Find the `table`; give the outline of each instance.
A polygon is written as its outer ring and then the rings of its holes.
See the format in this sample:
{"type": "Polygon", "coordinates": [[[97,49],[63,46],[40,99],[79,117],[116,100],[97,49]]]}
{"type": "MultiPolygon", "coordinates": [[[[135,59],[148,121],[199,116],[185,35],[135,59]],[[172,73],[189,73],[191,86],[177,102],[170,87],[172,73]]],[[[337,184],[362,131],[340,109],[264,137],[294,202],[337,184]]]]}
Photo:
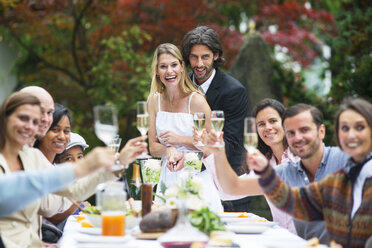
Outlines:
{"type": "MultiPolygon", "coordinates": [[[[276,225],[260,234],[235,234],[234,242],[240,245],[241,248],[248,248],[256,247],[254,248],[277,247],[304,247],[305,240],[291,233],[285,229],[276,225]]],[[[162,247],[158,241],[154,240],[141,240],[128,236],[129,241],[119,245],[115,244],[105,244],[79,243],[74,239],[80,235],[85,235],[78,231],[82,229],[81,224],[76,222],[75,216],[70,216],[66,224],[63,236],[59,242],[58,247],[65,248],[79,248],[88,247],[92,248],[97,247],[112,247],[139,248],[137,247],[146,248],[160,248],[162,247]]]]}

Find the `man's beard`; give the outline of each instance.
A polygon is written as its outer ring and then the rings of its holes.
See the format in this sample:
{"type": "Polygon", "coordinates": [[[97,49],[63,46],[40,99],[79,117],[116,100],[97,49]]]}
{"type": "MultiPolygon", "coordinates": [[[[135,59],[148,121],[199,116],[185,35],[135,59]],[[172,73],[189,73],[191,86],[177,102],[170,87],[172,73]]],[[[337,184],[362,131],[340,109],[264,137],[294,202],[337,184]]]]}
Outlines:
{"type": "Polygon", "coordinates": [[[198,82],[201,81],[202,81],[208,78],[213,68],[212,66],[208,68],[209,67],[204,66],[205,69],[206,67],[206,74],[205,72],[204,76],[200,77],[198,77],[196,73],[195,74],[194,70],[195,72],[197,67],[194,67],[193,70],[194,74],[193,72],[195,78],[198,82]]]}

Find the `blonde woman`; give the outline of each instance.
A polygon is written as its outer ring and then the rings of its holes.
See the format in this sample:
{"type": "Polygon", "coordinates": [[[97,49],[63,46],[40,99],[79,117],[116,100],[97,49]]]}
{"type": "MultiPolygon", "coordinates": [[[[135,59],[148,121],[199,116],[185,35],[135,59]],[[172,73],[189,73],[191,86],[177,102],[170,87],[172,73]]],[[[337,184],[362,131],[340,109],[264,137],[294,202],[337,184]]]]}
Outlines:
{"type": "Polygon", "coordinates": [[[151,90],[148,100],[150,120],[149,121],[149,144],[151,156],[162,157],[162,167],[160,179],[160,185],[163,181],[166,185],[176,180],[176,175],[183,167],[183,151],[192,150],[196,149],[192,143],[193,129],[193,113],[198,112],[204,112],[206,117],[206,122],[205,126],[208,132],[210,129],[210,118],[211,110],[204,96],[198,90],[187,75],[184,61],[178,48],[174,44],[166,43],[158,46],[154,54],[152,64],[152,75],[151,90]]]}

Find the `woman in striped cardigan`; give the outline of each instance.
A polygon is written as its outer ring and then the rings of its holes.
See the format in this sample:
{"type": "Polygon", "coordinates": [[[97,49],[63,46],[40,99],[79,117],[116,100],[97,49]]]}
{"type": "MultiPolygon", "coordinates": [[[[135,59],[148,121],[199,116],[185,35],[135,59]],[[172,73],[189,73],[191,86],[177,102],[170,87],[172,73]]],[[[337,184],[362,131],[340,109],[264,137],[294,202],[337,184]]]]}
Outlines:
{"type": "Polygon", "coordinates": [[[301,188],[291,188],[284,183],[269,164],[266,158],[257,150],[250,153],[248,161],[250,168],[255,170],[261,176],[259,182],[265,193],[276,206],[297,218],[305,221],[324,220],[331,239],[344,247],[364,247],[366,241],[372,234],[372,104],[363,99],[347,99],[340,107],[336,117],[337,144],[351,157],[345,168],[328,176],[323,180],[301,188]]]}

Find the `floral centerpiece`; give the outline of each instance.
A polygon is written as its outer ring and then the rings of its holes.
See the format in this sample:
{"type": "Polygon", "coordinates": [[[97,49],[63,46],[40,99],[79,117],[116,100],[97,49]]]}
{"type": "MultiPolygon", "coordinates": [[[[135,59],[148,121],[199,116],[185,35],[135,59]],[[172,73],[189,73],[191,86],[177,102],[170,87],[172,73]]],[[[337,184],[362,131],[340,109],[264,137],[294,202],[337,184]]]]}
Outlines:
{"type": "Polygon", "coordinates": [[[179,174],[177,181],[173,184],[169,185],[168,187],[163,184],[161,185],[163,194],[158,195],[165,203],[168,207],[172,208],[176,208],[177,200],[181,199],[185,202],[188,209],[198,210],[205,206],[206,206],[203,187],[203,182],[201,178],[197,177],[190,177],[190,174],[186,171],[179,174]]]}

